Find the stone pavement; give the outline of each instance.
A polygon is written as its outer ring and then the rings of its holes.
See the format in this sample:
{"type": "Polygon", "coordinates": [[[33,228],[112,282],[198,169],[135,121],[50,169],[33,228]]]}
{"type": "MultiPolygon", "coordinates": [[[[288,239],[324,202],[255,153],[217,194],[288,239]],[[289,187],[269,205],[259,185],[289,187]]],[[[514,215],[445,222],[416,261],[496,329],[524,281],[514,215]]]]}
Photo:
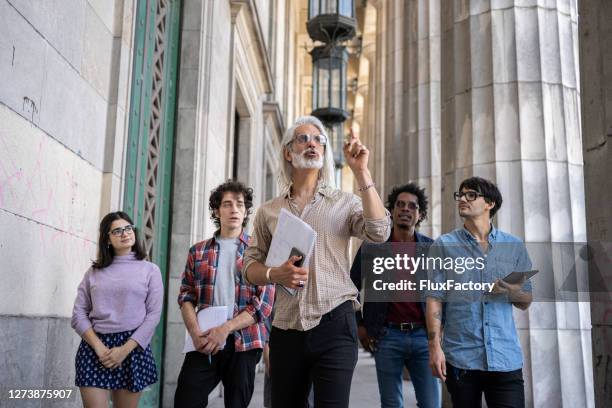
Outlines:
{"type": "MultiPolygon", "coordinates": [[[[380,406],[379,396],[374,363],[374,359],[366,352],[360,349],[358,362],[354,373],[351,390],[350,403],[350,408],[371,408],[380,406]]],[[[255,385],[255,391],[251,403],[249,407],[259,408],[263,406],[263,380],[264,376],[263,371],[256,374],[255,385]]],[[[404,381],[404,408],[416,408],[416,403],[413,386],[410,382],[404,381]]],[[[213,408],[223,408],[223,400],[219,397],[220,391],[217,389],[210,394],[208,407],[213,408]]]]}

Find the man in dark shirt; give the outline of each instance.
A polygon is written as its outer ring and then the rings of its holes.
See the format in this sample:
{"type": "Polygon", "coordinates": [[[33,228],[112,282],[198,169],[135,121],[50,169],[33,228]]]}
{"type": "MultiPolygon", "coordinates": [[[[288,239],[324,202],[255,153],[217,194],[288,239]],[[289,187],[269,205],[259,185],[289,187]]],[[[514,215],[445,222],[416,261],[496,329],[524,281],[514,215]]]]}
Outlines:
{"type": "MultiPolygon", "coordinates": [[[[439,380],[433,376],[429,367],[429,356],[425,324],[424,304],[420,302],[368,302],[364,299],[362,311],[357,313],[358,327],[358,335],[363,347],[374,354],[382,408],[403,407],[402,378],[403,367],[407,368],[410,374],[419,407],[439,408],[441,404],[441,386],[439,380]]],[[[427,215],[428,200],[424,190],[412,183],[393,188],[387,199],[387,207],[392,215],[393,229],[388,242],[402,242],[401,251],[409,257],[417,257],[433,240],[417,232],[416,228],[427,215]]],[[[361,248],[357,254],[351,269],[351,279],[360,291],[362,286],[361,261],[361,248]]],[[[415,274],[408,271],[401,272],[397,271],[394,280],[407,279],[414,280],[415,274]]]]}

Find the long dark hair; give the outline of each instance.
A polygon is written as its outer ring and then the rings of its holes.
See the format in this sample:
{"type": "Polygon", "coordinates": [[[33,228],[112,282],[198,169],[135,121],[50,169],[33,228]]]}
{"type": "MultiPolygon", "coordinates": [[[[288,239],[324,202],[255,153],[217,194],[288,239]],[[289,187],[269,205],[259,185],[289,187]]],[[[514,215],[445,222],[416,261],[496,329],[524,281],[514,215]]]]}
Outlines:
{"type": "MultiPolygon", "coordinates": [[[[92,267],[96,269],[105,268],[111,264],[115,255],[114,249],[110,243],[110,239],[109,234],[111,225],[113,221],[122,219],[133,225],[133,222],[127,214],[121,211],[108,213],[101,221],[99,228],[98,251],[97,259],[92,263],[92,267]]],[[[131,249],[135,253],[136,259],[141,260],[146,258],[146,254],[139,241],[137,228],[134,229],[135,242],[131,249]]]]}

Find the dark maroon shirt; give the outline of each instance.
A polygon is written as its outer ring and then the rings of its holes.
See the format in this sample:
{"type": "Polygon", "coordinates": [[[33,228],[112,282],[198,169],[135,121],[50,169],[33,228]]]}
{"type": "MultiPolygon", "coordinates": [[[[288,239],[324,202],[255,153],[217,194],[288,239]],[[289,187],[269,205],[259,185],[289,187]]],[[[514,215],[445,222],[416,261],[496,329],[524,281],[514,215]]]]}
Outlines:
{"type": "MultiPolygon", "coordinates": [[[[402,323],[418,323],[425,324],[425,317],[420,303],[416,302],[389,302],[387,312],[386,322],[399,324],[402,323]]],[[[410,257],[414,257],[416,253],[416,242],[404,242],[401,247],[401,253],[406,254],[410,257]]],[[[396,273],[400,275],[397,278],[416,281],[415,277],[416,275],[410,273],[410,271],[402,271],[396,271],[396,273]]]]}

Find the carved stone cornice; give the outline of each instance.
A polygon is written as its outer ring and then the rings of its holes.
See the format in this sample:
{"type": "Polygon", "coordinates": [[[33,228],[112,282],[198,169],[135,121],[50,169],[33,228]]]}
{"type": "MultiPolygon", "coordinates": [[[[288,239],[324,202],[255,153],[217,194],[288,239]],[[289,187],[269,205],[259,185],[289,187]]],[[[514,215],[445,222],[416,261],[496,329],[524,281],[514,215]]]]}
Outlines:
{"type": "MultiPolygon", "coordinates": [[[[274,85],[271,65],[265,44],[263,31],[261,25],[253,0],[230,0],[231,14],[232,25],[236,25],[241,12],[245,12],[246,25],[255,39],[257,55],[264,71],[265,84],[266,92],[274,93],[274,85]]],[[[269,24],[273,24],[272,20],[269,24]]]]}

